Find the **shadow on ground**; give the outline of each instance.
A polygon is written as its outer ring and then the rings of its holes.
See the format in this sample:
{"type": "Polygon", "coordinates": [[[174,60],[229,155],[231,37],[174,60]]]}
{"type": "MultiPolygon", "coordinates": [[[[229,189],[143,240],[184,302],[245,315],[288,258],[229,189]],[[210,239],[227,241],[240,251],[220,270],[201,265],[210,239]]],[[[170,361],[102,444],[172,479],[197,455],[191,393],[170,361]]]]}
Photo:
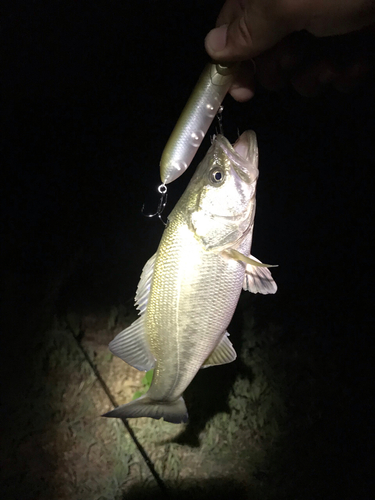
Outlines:
{"type": "Polygon", "coordinates": [[[241,500],[252,498],[251,493],[244,485],[239,484],[235,481],[228,480],[224,480],[220,478],[213,478],[195,482],[189,481],[177,487],[168,485],[165,492],[155,488],[149,489],[136,486],[132,488],[123,496],[123,500],[127,499],[148,500],[154,499],[156,500],[168,498],[191,499],[189,498],[202,499],[215,499],[222,500],[231,498],[241,500]]]}

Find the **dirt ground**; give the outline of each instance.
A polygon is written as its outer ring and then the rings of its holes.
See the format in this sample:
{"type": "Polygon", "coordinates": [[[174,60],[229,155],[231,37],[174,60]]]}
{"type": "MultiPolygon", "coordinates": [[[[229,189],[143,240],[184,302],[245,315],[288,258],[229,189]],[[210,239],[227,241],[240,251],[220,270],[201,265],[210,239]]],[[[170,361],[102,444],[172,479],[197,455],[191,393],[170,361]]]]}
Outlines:
{"type": "MultiPolygon", "coordinates": [[[[346,429],[352,427],[350,408],[355,404],[354,396],[342,383],[341,365],[350,363],[350,349],[331,340],[324,343],[318,332],[309,327],[302,331],[296,324],[281,325],[276,311],[280,310],[278,299],[250,299],[246,296],[241,300],[229,331],[238,356],[234,363],[200,371],[184,394],[190,417],[189,423],[177,425],[146,418],[131,419],[127,422],[147,457],[143,457],[122,420],[101,418],[113,406],[100,379],[105,383],[117,405],[130,401],[138,390],[144,390],[143,374],[109,353],[108,344],[116,334],[132,322],[136,316],[132,307],[117,305],[103,313],[83,315],[71,312],[57,318],[32,351],[32,370],[24,370],[30,376],[25,381],[21,369],[22,391],[12,392],[11,413],[6,414],[6,430],[3,434],[1,450],[3,498],[78,500],[140,499],[173,497],[266,499],[293,498],[334,498],[342,486],[358,489],[358,484],[350,474],[348,448],[346,429]]],[[[341,498],[370,498],[364,496],[341,498]]]]}
{"type": "MultiPolygon", "coordinates": [[[[113,407],[100,381],[85,358],[84,352],[95,365],[117,404],[122,404],[131,400],[135,392],[143,389],[143,374],[109,353],[108,342],[135,318],[134,312],[123,307],[113,307],[107,314],[100,317],[93,314],[82,317],[73,313],[56,320],[45,336],[46,342],[41,346],[34,360],[34,378],[24,401],[23,410],[27,409],[27,417],[18,409],[13,419],[15,426],[9,432],[17,451],[24,481],[23,494],[35,498],[51,498],[51,488],[56,499],[112,499],[148,491],[163,494],[163,483],[171,493],[175,489],[205,494],[214,492],[233,491],[246,497],[263,488],[257,474],[261,471],[269,446],[278,439],[279,423],[283,413],[283,404],[277,388],[259,369],[260,360],[246,355],[248,351],[259,351],[255,337],[244,338],[241,350],[246,361],[240,361],[241,371],[236,367],[224,366],[202,371],[185,394],[190,416],[190,423],[177,425],[145,418],[131,419],[129,424],[153,465],[162,482],[161,489],[122,421],[117,419],[106,419],[99,416],[113,407]]],[[[12,473],[12,456],[8,456],[3,471],[10,495],[19,488],[12,473]]],[[[252,314],[247,317],[247,330],[255,333],[252,314]]],[[[267,333],[272,339],[274,326],[267,333]]]]}

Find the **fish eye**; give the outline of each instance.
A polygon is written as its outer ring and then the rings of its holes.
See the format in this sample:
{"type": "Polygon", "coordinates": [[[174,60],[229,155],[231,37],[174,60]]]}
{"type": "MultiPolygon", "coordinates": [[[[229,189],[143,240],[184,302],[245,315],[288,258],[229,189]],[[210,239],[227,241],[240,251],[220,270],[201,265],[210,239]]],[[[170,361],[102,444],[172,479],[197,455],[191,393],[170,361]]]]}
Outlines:
{"type": "Polygon", "coordinates": [[[218,168],[212,169],[209,175],[211,184],[216,185],[218,185],[222,183],[224,179],[224,172],[220,169],[218,168]]]}

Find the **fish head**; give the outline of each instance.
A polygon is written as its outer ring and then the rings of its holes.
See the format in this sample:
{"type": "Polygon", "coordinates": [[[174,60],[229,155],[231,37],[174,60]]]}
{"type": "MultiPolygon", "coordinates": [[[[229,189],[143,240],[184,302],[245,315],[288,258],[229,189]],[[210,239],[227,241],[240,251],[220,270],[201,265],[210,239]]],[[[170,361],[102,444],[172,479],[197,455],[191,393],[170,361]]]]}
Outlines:
{"type": "Polygon", "coordinates": [[[190,196],[189,217],[190,229],[194,232],[195,236],[207,250],[221,250],[232,246],[252,229],[255,210],[255,200],[256,184],[258,176],[258,149],[255,131],[246,131],[241,135],[233,146],[224,136],[220,135],[215,137],[211,146],[205,157],[198,167],[187,189],[190,196]]]}

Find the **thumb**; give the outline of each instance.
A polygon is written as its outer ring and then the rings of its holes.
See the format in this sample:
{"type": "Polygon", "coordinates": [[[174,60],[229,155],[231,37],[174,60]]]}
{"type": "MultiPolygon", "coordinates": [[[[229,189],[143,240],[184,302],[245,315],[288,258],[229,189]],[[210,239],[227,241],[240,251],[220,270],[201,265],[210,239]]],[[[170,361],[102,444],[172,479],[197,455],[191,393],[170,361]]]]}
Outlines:
{"type": "Polygon", "coordinates": [[[205,47],[208,54],[214,59],[218,61],[239,61],[251,59],[273,46],[294,30],[279,18],[273,17],[269,18],[258,14],[258,17],[245,11],[227,24],[224,24],[210,31],[206,37],[205,42],[205,47]]]}

